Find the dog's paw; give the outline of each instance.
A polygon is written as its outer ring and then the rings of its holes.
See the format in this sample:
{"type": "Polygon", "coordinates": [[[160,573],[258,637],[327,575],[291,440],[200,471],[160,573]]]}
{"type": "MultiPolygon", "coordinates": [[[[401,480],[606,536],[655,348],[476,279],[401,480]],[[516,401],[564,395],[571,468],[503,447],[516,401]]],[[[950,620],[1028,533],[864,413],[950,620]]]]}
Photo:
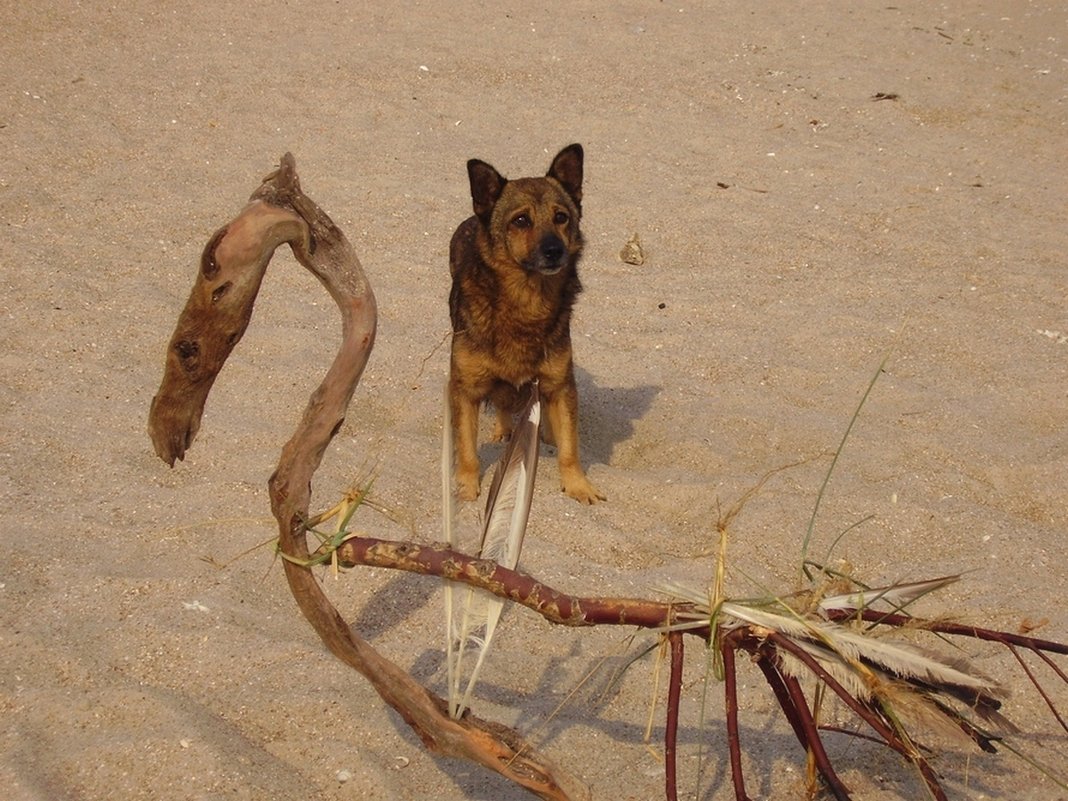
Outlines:
{"type": "Polygon", "coordinates": [[[506,425],[499,420],[495,422],[490,439],[491,442],[504,442],[510,439],[513,431],[513,427],[510,420],[506,425]]]}
{"type": "Polygon", "coordinates": [[[600,501],[605,501],[606,497],[597,490],[584,475],[568,479],[562,481],[561,489],[570,497],[583,504],[592,505],[600,501]]]}
{"type": "Polygon", "coordinates": [[[477,472],[474,474],[457,474],[456,479],[456,494],[459,499],[463,501],[472,501],[476,499],[480,492],[480,486],[477,472]]]}

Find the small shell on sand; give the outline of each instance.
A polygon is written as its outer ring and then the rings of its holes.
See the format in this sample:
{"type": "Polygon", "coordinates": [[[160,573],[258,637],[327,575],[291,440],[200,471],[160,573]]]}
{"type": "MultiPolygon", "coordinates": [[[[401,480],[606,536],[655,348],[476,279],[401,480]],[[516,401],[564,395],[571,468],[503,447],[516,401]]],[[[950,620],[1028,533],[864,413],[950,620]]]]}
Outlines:
{"type": "Polygon", "coordinates": [[[625,263],[640,266],[644,264],[645,260],[645,254],[640,242],[639,236],[636,232],[628,240],[619,253],[619,258],[625,263]]]}

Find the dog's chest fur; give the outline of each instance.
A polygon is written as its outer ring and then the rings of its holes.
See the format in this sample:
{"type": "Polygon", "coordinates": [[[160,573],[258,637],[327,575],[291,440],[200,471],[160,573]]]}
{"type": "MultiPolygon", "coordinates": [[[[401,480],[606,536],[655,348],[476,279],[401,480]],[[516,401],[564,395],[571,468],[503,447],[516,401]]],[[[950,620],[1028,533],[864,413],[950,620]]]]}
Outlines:
{"type": "Polygon", "coordinates": [[[471,217],[457,228],[451,243],[450,256],[453,284],[450,296],[450,311],[456,346],[462,347],[472,356],[482,356],[488,366],[492,363],[496,378],[518,385],[535,377],[548,354],[568,346],[571,314],[576,297],[581,290],[574,259],[566,268],[551,276],[531,274],[516,265],[492,266],[484,255],[489,249],[484,240],[485,234],[477,218],[471,217]]]}

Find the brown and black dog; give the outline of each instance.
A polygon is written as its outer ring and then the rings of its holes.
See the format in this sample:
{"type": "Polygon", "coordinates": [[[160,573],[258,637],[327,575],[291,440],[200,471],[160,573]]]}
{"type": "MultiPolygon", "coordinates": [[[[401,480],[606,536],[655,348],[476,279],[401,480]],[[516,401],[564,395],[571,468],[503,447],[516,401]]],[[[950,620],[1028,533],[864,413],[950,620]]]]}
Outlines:
{"type": "Polygon", "coordinates": [[[603,499],[582,471],[578,450],[577,398],[570,334],[570,319],[574,302],[582,288],[576,268],[584,244],[580,228],[584,149],[577,143],[564,148],[554,159],[546,177],[506,179],[487,163],[472,159],[467,166],[475,214],[458,227],[450,244],[452,345],[448,393],[456,446],[457,495],[471,501],[479,494],[478,421],[480,404],[489,399],[497,410],[494,438],[506,439],[512,430],[512,415],[524,404],[524,386],[537,378],[547,414],[551,436],[556,445],[562,490],[580,502],[591,504],[603,499]]]}

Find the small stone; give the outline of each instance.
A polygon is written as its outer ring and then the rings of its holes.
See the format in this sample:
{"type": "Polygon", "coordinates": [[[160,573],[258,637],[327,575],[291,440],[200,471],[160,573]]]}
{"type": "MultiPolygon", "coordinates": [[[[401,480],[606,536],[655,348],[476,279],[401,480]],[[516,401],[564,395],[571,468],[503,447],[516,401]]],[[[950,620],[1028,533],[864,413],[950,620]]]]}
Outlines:
{"type": "Polygon", "coordinates": [[[335,777],[338,782],[343,784],[349,781],[353,778],[352,772],[346,769],[342,769],[337,771],[335,777]]]}
{"type": "Polygon", "coordinates": [[[620,252],[619,257],[624,263],[640,266],[644,264],[645,260],[645,256],[638,234],[634,233],[628,240],[620,252]]]}

